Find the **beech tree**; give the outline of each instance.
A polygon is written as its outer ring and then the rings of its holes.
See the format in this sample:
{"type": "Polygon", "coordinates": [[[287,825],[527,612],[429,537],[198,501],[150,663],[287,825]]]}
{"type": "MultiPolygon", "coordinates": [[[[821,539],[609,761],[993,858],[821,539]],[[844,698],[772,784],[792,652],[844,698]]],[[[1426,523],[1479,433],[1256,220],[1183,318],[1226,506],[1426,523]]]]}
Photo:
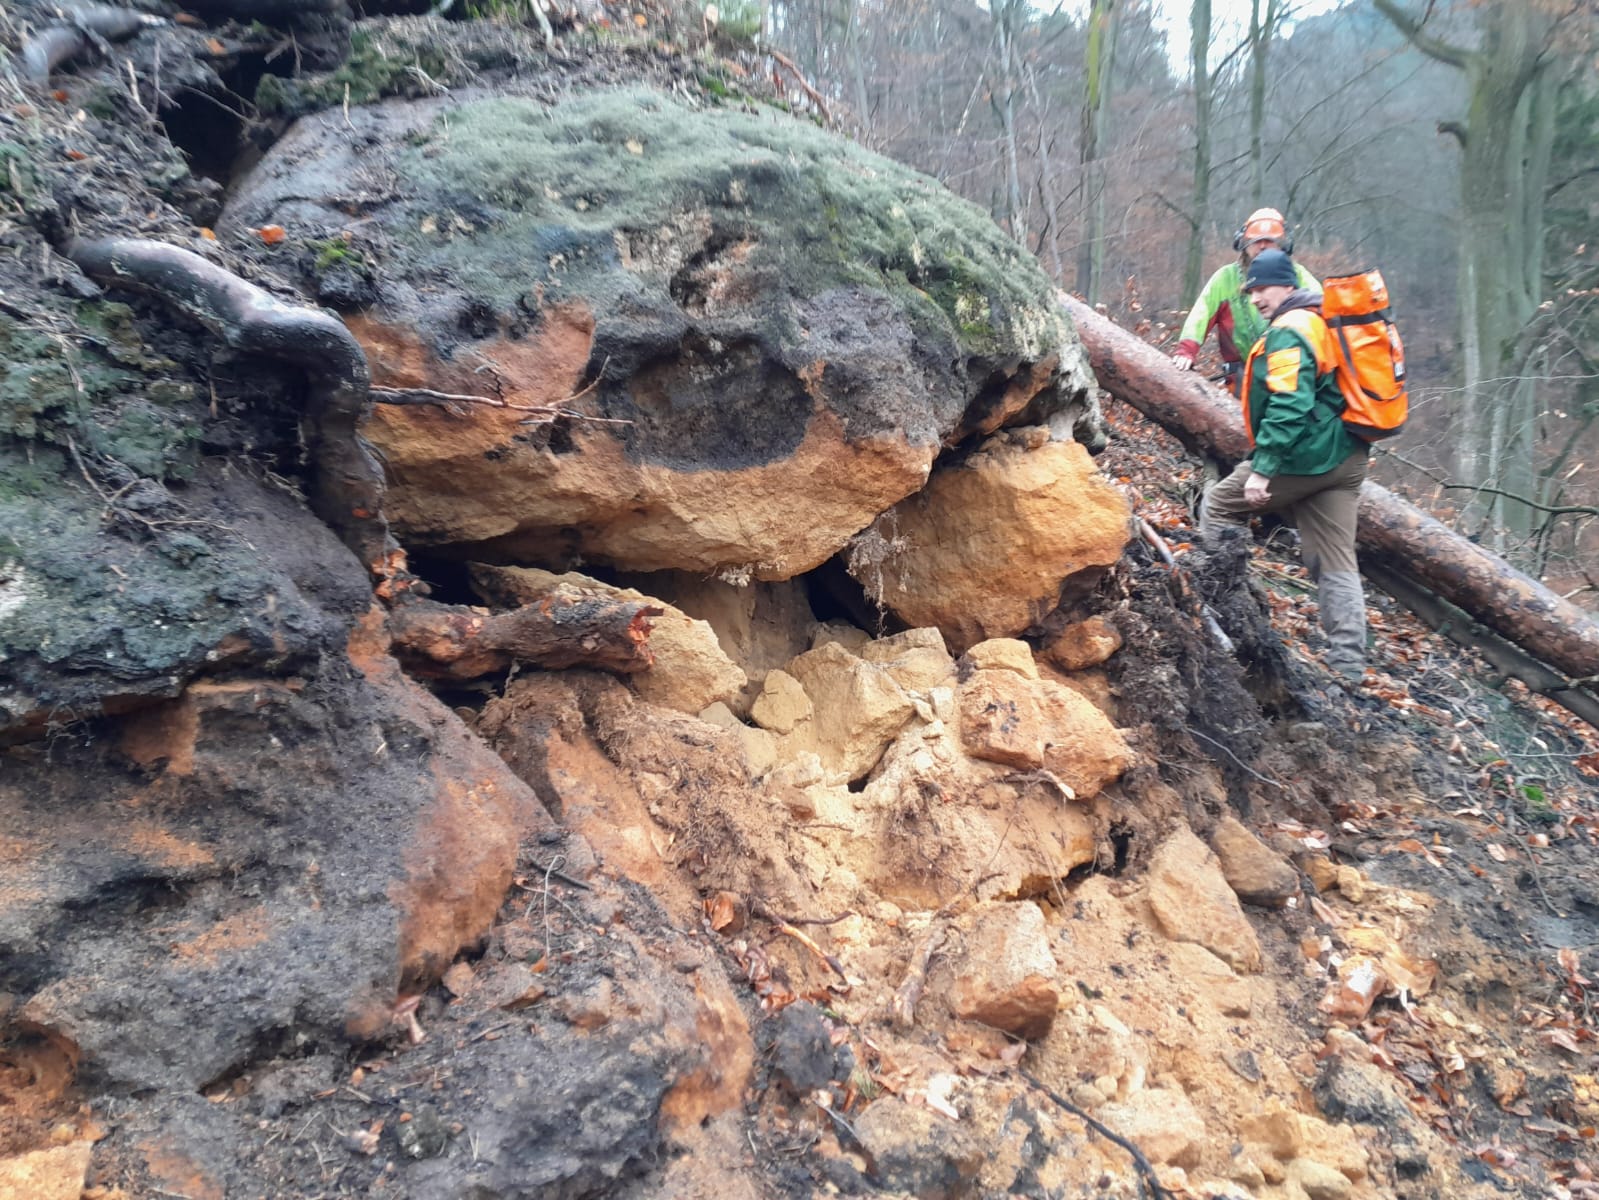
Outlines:
{"type": "Polygon", "coordinates": [[[1468,88],[1464,119],[1443,121],[1438,129],[1457,141],[1461,153],[1459,246],[1462,379],[1474,418],[1462,425],[1474,437],[1461,464],[1471,482],[1484,484],[1478,512],[1497,549],[1530,532],[1533,524],[1535,386],[1516,350],[1544,295],[1545,198],[1554,141],[1556,100],[1563,73],[1570,66],[1561,50],[1561,26],[1582,17],[1582,6],[1548,0],[1485,0],[1469,7],[1477,38],[1475,46],[1445,38],[1395,0],[1373,0],[1376,6],[1421,52],[1464,73],[1468,88]]]}

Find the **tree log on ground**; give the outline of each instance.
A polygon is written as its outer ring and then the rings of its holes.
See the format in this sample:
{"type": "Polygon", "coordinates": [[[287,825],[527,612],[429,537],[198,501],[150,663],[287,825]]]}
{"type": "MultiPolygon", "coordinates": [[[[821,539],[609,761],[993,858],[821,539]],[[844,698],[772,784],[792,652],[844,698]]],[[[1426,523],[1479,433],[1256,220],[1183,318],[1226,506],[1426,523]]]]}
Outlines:
{"type": "Polygon", "coordinates": [[[393,653],[411,674],[427,679],[465,681],[504,671],[515,662],[548,669],[590,667],[625,674],[647,670],[654,662],[648,643],[652,618],[663,614],[659,605],[605,598],[550,596],[537,603],[498,613],[408,597],[392,609],[389,622],[393,653]]]}
{"type": "MultiPolygon", "coordinates": [[[[1368,481],[1362,493],[1358,542],[1362,555],[1404,575],[1412,586],[1394,597],[1410,607],[1416,586],[1444,600],[1554,671],[1523,681],[1565,704],[1560,695],[1578,686],[1593,701],[1588,685],[1599,678],[1599,620],[1382,487],[1368,481]]],[[[1102,388],[1161,424],[1194,452],[1229,468],[1249,453],[1238,404],[1228,394],[1195,375],[1175,369],[1165,354],[1072,297],[1063,303],[1075,323],[1102,388]]]]}

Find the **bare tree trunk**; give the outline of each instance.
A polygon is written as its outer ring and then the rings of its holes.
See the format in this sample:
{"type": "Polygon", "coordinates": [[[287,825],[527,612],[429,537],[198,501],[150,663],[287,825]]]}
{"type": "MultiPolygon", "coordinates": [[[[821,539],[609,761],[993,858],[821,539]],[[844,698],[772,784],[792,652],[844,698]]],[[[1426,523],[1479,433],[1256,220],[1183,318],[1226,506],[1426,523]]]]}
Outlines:
{"type": "MultiPolygon", "coordinates": [[[[1375,0],[1376,6],[1422,53],[1462,70],[1467,80],[1467,119],[1439,126],[1456,138],[1461,148],[1461,219],[1459,227],[1463,377],[1469,408],[1464,428],[1479,431],[1479,441],[1460,467],[1465,478],[1530,498],[1534,481],[1532,416],[1536,406],[1534,392],[1512,378],[1519,335],[1537,311],[1543,292],[1544,201],[1554,134],[1555,85],[1552,54],[1559,14],[1523,0],[1490,0],[1474,6],[1480,46],[1469,50],[1435,37],[1396,0],[1375,0]]],[[[1483,523],[1497,548],[1526,535],[1534,524],[1534,509],[1499,495],[1486,495],[1471,511],[1483,523]]]]}
{"type": "Polygon", "coordinates": [[[1191,64],[1195,109],[1195,147],[1192,202],[1193,222],[1184,274],[1183,295],[1188,298],[1197,295],[1202,277],[1205,232],[1207,228],[1211,166],[1211,109],[1213,85],[1208,68],[1208,54],[1211,38],[1211,0],[1191,0],[1191,64]]]}
{"type": "Polygon", "coordinates": [[[844,38],[849,70],[854,92],[854,102],[857,112],[862,143],[870,146],[873,120],[866,85],[860,35],[860,23],[861,17],[859,0],[846,0],[844,38]]]}
{"type": "Polygon", "coordinates": [[[997,0],[990,9],[995,32],[998,77],[992,80],[994,87],[993,102],[1001,127],[1004,148],[1006,223],[1013,238],[1025,244],[1026,232],[1022,216],[1022,192],[1020,182],[1019,153],[1016,125],[1015,99],[1017,72],[1015,41],[1019,23],[1025,20],[1024,0],[997,0]]]}
{"type": "Polygon", "coordinates": [[[1265,205],[1263,138],[1268,52],[1280,15],[1280,0],[1251,0],[1251,16],[1249,38],[1251,57],[1250,86],[1250,148],[1249,152],[1251,207],[1265,205]],[[1263,1],[1265,5],[1264,15],[1261,8],[1263,1]]]}
{"type": "Polygon", "coordinates": [[[1102,288],[1104,245],[1104,190],[1105,180],[1101,144],[1109,106],[1115,47],[1115,0],[1092,0],[1088,22],[1088,38],[1085,63],[1085,93],[1080,132],[1080,173],[1079,184],[1082,212],[1082,240],[1078,256],[1077,288],[1092,304],[1099,301],[1102,288]]]}
{"type": "Polygon", "coordinates": [[[1059,209],[1054,190],[1055,183],[1050,151],[1050,135],[1052,127],[1034,72],[1029,65],[1026,76],[1029,92],[1038,115],[1038,138],[1037,145],[1039,194],[1045,213],[1041,236],[1040,252],[1047,250],[1052,277],[1058,285],[1064,281],[1059,242],[1059,209]]]}

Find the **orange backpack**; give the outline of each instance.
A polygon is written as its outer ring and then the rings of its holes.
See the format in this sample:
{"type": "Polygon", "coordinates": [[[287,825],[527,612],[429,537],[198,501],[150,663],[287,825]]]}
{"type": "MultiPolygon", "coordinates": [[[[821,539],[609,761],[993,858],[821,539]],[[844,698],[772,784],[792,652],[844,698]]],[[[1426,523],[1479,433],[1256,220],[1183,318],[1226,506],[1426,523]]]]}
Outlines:
{"type": "Polygon", "coordinates": [[[1402,341],[1390,314],[1388,292],[1380,271],[1373,269],[1350,275],[1332,277],[1324,280],[1322,315],[1334,337],[1338,352],[1337,379],[1346,404],[1342,417],[1350,433],[1369,442],[1396,435],[1409,416],[1402,341]]]}

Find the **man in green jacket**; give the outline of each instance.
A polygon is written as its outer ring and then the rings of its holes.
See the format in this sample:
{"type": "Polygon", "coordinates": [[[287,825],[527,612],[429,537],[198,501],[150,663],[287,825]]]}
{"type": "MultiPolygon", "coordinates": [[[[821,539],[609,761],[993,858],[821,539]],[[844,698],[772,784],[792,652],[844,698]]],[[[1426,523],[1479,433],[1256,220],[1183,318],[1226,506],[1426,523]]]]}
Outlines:
{"type": "MultiPolygon", "coordinates": [[[[1185,320],[1172,361],[1179,369],[1192,370],[1200,346],[1214,328],[1227,388],[1238,395],[1237,381],[1244,354],[1266,330],[1265,321],[1243,293],[1246,270],[1257,254],[1272,248],[1291,254],[1293,239],[1280,212],[1264,207],[1252,213],[1233,239],[1240,258],[1218,269],[1203,288],[1185,320]]],[[[1305,268],[1295,265],[1297,285],[1311,291],[1320,291],[1319,282],[1305,268]]]]}
{"type": "Polygon", "coordinates": [[[1317,585],[1321,622],[1329,642],[1327,662],[1344,679],[1357,684],[1364,675],[1366,628],[1364,600],[1355,552],[1357,500],[1366,472],[1369,445],[1349,432],[1340,416],[1345,404],[1336,379],[1337,348],[1320,312],[1321,293],[1301,288],[1292,260],[1280,250],[1266,250],[1253,259],[1243,287],[1269,327],[1247,356],[1242,376],[1244,415],[1254,453],[1208,491],[1200,507],[1201,534],[1211,538],[1221,524],[1246,524],[1251,514],[1270,511],[1289,515],[1300,530],[1303,561],[1317,585]]]}

